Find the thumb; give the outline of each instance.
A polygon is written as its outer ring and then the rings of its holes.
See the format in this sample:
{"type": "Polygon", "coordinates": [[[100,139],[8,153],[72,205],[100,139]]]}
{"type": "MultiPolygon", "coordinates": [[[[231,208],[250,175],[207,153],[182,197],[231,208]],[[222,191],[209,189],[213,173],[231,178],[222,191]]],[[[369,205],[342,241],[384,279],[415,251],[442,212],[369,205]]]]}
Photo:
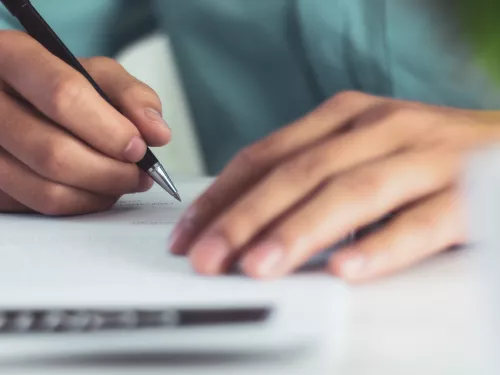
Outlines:
{"type": "Polygon", "coordinates": [[[148,86],[141,82],[131,75],[116,61],[112,59],[104,57],[97,57],[93,58],[80,60],[82,64],[89,73],[108,96],[115,107],[126,117],[135,124],[145,141],[152,146],[162,146],[168,143],[171,138],[171,132],[166,122],[162,117],[162,104],[157,94],[148,86]]]}

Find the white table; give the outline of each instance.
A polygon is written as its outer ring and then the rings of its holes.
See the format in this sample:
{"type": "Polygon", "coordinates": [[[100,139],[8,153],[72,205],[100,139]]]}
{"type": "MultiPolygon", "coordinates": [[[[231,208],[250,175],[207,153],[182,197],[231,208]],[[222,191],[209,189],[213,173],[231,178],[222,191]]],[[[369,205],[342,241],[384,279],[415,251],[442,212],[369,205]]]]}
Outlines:
{"type": "Polygon", "coordinates": [[[470,252],[457,252],[434,259],[408,272],[370,285],[351,288],[351,310],[346,328],[348,333],[341,352],[333,353],[327,344],[318,352],[281,358],[211,358],[177,357],[168,355],[131,358],[110,358],[95,362],[40,363],[0,365],[0,373],[18,375],[79,374],[83,375],[118,374],[150,375],[157,374],[202,375],[290,374],[341,374],[345,375],[436,374],[484,374],[485,345],[478,331],[482,316],[479,288],[479,278],[470,252]]]}
{"type": "Polygon", "coordinates": [[[368,374],[372,375],[385,374],[484,374],[486,344],[482,335],[484,306],[480,273],[472,253],[464,252],[457,252],[433,260],[411,271],[369,286],[358,288],[352,292],[353,302],[350,330],[351,343],[347,358],[341,366],[343,374],[368,374]]]}

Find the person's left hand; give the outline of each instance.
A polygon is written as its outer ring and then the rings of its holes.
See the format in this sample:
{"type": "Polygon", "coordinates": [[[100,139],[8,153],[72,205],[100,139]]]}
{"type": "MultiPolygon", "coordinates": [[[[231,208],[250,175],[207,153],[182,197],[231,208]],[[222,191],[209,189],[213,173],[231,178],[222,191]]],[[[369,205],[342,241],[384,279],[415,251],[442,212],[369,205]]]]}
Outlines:
{"type": "Polygon", "coordinates": [[[242,151],[213,184],[189,209],[172,236],[171,251],[180,254],[188,252],[195,270],[203,274],[216,275],[226,271],[236,258],[245,274],[258,278],[275,278],[293,271],[314,255],[355,231],[392,214],[391,219],[379,230],[334,254],[327,266],[331,272],[352,282],[368,280],[409,266],[424,258],[465,241],[465,225],[457,185],[463,159],[470,150],[500,138],[499,114],[440,107],[376,97],[354,92],[346,92],[334,97],[300,120],[242,151]]]}

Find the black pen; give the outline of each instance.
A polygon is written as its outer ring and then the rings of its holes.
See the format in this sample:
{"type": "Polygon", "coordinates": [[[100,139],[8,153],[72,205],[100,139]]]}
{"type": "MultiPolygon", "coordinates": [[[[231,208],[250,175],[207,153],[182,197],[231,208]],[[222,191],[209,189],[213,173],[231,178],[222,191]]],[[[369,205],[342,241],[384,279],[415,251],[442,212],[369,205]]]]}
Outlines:
{"type": "MultiPolygon", "coordinates": [[[[13,16],[18,19],[21,24],[29,34],[49,51],[72,67],[84,76],[92,85],[96,90],[110,105],[114,106],[106,95],[80,63],[46,22],[34,7],[29,0],[0,0],[13,16]]],[[[179,201],[181,200],[180,196],[172,181],[164,168],[148,147],[145,157],[136,164],[167,192],[179,201]]]]}

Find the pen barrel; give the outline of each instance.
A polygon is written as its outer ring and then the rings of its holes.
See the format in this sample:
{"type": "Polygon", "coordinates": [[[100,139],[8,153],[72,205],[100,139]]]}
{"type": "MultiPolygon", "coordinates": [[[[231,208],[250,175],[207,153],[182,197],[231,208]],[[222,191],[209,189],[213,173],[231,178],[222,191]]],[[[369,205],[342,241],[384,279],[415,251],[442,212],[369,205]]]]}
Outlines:
{"type": "Polygon", "coordinates": [[[19,12],[23,7],[31,5],[29,0],[1,0],[2,3],[7,9],[14,17],[18,17],[17,16],[19,12]]]}
{"type": "Polygon", "coordinates": [[[137,164],[142,170],[147,171],[155,165],[158,161],[157,159],[150,149],[148,148],[142,160],[137,163],[137,164]]]}

